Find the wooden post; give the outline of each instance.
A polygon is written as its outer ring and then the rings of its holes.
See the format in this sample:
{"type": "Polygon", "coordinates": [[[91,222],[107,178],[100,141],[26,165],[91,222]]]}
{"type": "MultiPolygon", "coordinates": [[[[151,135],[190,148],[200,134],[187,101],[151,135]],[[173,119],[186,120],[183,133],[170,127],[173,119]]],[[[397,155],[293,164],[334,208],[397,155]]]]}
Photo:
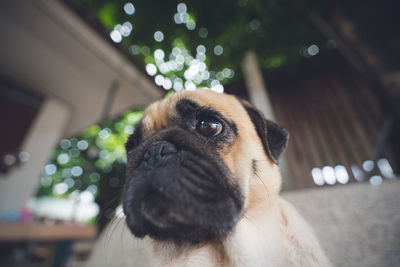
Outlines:
{"type": "MultiPolygon", "coordinates": [[[[242,68],[245,82],[249,96],[249,99],[252,104],[263,113],[266,118],[271,120],[276,121],[275,117],[268,92],[258,63],[256,55],[254,51],[247,51],[242,64],[242,68]]],[[[279,165],[281,170],[283,181],[282,185],[283,189],[293,189],[293,185],[288,164],[285,155],[282,155],[279,161],[279,165]]]]}
{"type": "Polygon", "coordinates": [[[256,55],[254,51],[247,51],[244,58],[242,66],[245,81],[248,93],[249,93],[250,102],[262,112],[267,119],[275,120],[275,118],[269,96],[267,92],[267,89],[263,79],[261,71],[257,62],[256,55]]]}

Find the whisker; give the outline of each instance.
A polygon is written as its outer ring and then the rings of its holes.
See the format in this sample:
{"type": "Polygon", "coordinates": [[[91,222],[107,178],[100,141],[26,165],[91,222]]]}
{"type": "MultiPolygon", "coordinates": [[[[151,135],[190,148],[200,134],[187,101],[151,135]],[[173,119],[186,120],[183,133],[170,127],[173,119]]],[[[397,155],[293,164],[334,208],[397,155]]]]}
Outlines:
{"type": "Polygon", "coordinates": [[[267,194],[269,201],[269,206],[271,203],[271,201],[268,189],[263,180],[259,177],[258,173],[255,174],[255,175],[260,181],[263,185],[267,194]]]}
{"type": "MultiPolygon", "coordinates": [[[[263,185],[267,194],[269,200],[269,204],[270,206],[271,201],[268,189],[266,185],[259,175],[259,170],[257,165],[256,164],[254,168],[253,166],[255,176],[256,176],[263,185]]],[[[267,161],[265,160],[257,160],[253,159],[253,162],[262,161],[267,161]]]]}
{"type": "Polygon", "coordinates": [[[106,232],[106,236],[104,237],[108,240],[104,243],[105,248],[104,246],[105,250],[109,245],[110,244],[112,235],[114,235],[115,230],[116,232],[117,227],[121,222],[124,218],[124,217],[115,216],[109,223],[111,228],[110,229],[110,230],[106,232]]]}

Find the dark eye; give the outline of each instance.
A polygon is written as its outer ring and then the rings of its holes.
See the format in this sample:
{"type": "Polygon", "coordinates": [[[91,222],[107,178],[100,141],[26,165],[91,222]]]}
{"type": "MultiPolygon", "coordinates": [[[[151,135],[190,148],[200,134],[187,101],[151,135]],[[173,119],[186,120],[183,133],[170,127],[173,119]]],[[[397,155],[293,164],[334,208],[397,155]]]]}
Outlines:
{"type": "Polygon", "coordinates": [[[198,122],[196,129],[199,133],[203,135],[208,137],[213,136],[215,136],[221,133],[222,129],[222,125],[221,124],[218,120],[210,118],[205,118],[207,119],[200,119],[198,122]]]}

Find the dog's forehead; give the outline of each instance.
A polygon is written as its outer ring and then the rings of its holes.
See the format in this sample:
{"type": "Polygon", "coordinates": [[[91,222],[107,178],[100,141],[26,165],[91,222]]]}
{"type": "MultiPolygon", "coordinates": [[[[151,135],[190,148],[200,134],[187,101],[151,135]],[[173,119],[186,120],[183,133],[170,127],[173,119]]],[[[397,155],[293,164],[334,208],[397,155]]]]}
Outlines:
{"type": "Polygon", "coordinates": [[[207,107],[218,111],[223,116],[228,119],[234,120],[238,120],[242,115],[246,113],[243,107],[235,97],[231,95],[218,93],[209,90],[201,89],[193,91],[184,91],[176,93],[169,97],[151,104],[145,111],[143,117],[143,126],[148,130],[157,130],[167,126],[171,118],[175,117],[177,113],[176,105],[182,100],[189,100],[201,107],[207,107]]]}

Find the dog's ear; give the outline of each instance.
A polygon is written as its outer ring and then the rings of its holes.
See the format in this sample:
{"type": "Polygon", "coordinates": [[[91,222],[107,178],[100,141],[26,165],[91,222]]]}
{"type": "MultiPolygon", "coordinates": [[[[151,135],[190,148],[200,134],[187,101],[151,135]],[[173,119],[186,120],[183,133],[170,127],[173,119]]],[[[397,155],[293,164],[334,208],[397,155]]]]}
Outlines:
{"type": "Polygon", "coordinates": [[[265,151],[274,163],[278,163],[278,159],[280,155],[285,149],[287,145],[289,137],[289,132],[283,127],[279,125],[272,121],[265,119],[264,115],[260,111],[247,101],[240,99],[239,100],[242,104],[246,110],[263,144],[265,151]]]}

